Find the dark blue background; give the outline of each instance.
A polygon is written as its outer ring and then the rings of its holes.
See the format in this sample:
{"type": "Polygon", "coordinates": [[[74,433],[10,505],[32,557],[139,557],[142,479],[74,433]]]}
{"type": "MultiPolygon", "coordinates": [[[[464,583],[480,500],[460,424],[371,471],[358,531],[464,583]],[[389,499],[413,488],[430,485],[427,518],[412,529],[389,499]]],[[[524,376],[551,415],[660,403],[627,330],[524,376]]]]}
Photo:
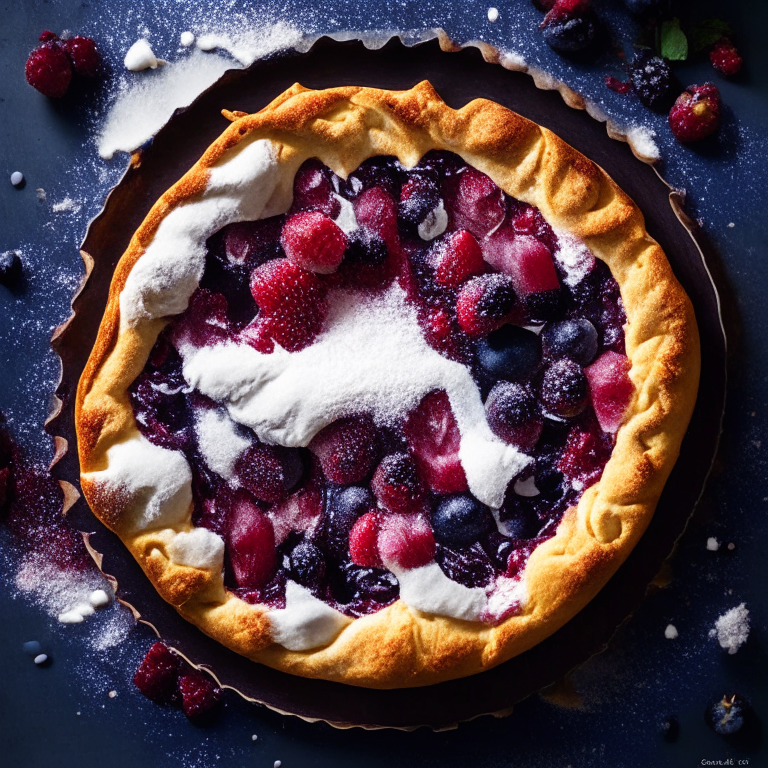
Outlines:
{"type": "MultiPolygon", "coordinates": [[[[746,75],[729,83],[704,62],[687,64],[677,70],[683,83],[714,80],[728,106],[720,141],[703,150],[680,147],[669,134],[664,119],[603,87],[605,74],[621,74],[608,58],[586,68],[565,62],[543,45],[535,27],[541,17],[526,0],[499,1],[500,21],[488,24],[486,3],[455,0],[437,3],[325,3],[313,11],[306,2],[184,4],[166,1],[84,3],[64,1],[4,4],[0,34],[0,250],[21,249],[27,266],[28,282],[14,295],[0,287],[0,401],[23,445],[43,462],[51,457],[50,443],[41,428],[58,375],[57,360],[47,348],[51,330],[66,317],[69,301],[83,271],[77,250],[88,222],[124,169],[123,156],[104,164],[95,153],[94,130],[120,75],[122,55],[146,24],[159,55],[175,58],[179,32],[224,18],[292,21],[305,31],[442,27],[459,42],[478,38],[517,51],[600,103],[610,115],[640,121],[657,131],[663,157],[661,172],[672,185],[687,189],[689,211],[700,220],[719,257],[718,280],[729,334],[730,380],[723,444],[709,488],[672,561],[672,585],[650,596],[603,653],[573,675],[583,703],[580,709],[563,709],[536,695],[519,706],[511,719],[481,719],[448,733],[340,732],[322,724],[306,724],[227,697],[227,709],[216,727],[196,729],[179,713],[150,705],[134,689],[129,679],[151,636],[141,628],[115,650],[96,653],[84,641],[107,617],[98,616],[78,627],[60,627],[14,592],[7,578],[0,595],[0,766],[269,766],[278,758],[286,766],[364,765],[603,766],[684,766],[731,757],[764,765],[767,753],[760,737],[745,748],[731,746],[703,726],[704,703],[736,689],[750,697],[764,720],[768,711],[764,542],[766,538],[768,421],[766,409],[768,277],[768,35],[768,10],[746,0],[730,3],[700,2],[694,16],[724,15],[733,25],[746,60],[746,75]],[[24,84],[25,58],[44,28],[90,34],[98,40],[115,72],[105,85],[71,104],[53,104],[24,84]],[[744,600],[752,611],[753,629],[747,646],[729,657],[706,634],[719,614],[744,600]],[[44,641],[55,663],[38,670],[21,651],[21,642],[33,638],[44,641]],[[657,721],[675,711],[681,720],[681,739],[666,745],[656,733],[657,721]],[[708,536],[739,545],[734,555],[706,551],[708,536]],[[84,204],[79,213],[53,213],[52,204],[68,196],[84,204]],[[24,171],[27,186],[17,191],[5,180],[14,169],[24,171]],[[668,622],[676,624],[681,636],[671,643],[662,636],[668,622]],[[46,202],[38,202],[36,188],[46,189],[46,202]]],[[[635,35],[618,2],[604,1],[599,8],[627,44],[635,35]]]]}

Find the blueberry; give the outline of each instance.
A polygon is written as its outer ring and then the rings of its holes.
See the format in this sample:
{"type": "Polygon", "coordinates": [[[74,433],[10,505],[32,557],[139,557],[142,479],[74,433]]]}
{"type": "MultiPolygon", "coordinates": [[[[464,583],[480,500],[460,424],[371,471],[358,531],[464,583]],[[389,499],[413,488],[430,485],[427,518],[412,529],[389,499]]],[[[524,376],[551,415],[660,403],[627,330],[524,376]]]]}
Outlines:
{"type": "Polygon", "coordinates": [[[560,495],[563,478],[563,474],[550,466],[544,466],[536,471],[534,480],[542,498],[555,499],[560,495]]]}
{"type": "Polygon", "coordinates": [[[535,538],[542,527],[533,507],[532,501],[527,498],[518,496],[513,492],[509,492],[506,496],[503,506],[500,512],[500,518],[503,522],[509,536],[518,540],[527,540],[535,538]]]}
{"type": "Polygon", "coordinates": [[[443,571],[450,579],[471,588],[486,586],[494,577],[495,573],[494,564],[485,550],[477,543],[468,548],[458,551],[442,546],[437,548],[435,558],[443,571]]]}
{"type": "Polygon", "coordinates": [[[378,265],[386,260],[388,253],[386,244],[382,238],[365,227],[361,227],[348,236],[348,245],[345,254],[345,260],[355,264],[378,265]]]}
{"type": "Polygon", "coordinates": [[[598,349],[598,335],[594,325],[588,320],[582,319],[564,321],[550,324],[543,330],[541,337],[544,353],[549,357],[555,359],[565,357],[569,358],[582,366],[587,366],[594,360],[598,349]]]}
{"type": "Polygon", "coordinates": [[[404,170],[397,158],[390,156],[377,156],[362,163],[348,178],[346,184],[346,190],[350,197],[355,197],[365,190],[377,186],[382,188],[395,199],[399,199],[401,179],[404,170]]]}
{"type": "Polygon", "coordinates": [[[306,539],[293,548],[288,558],[288,570],[291,578],[298,583],[311,588],[318,588],[323,581],[325,576],[325,561],[322,553],[319,548],[310,541],[306,539]]]}
{"type": "Polygon", "coordinates": [[[376,503],[372,493],[367,489],[355,486],[332,487],[327,491],[325,514],[323,525],[323,537],[326,550],[331,554],[341,558],[348,555],[349,533],[356,520],[363,514],[376,507],[376,503]]]}
{"type": "Polygon", "coordinates": [[[0,284],[11,288],[21,275],[22,269],[21,261],[17,252],[13,251],[8,251],[0,254],[0,284]]]}
{"type": "Polygon", "coordinates": [[[529,386],[511,382],[502,381],[497,383],[490,392],[485,404],[487,420],[492,431],[505,442],[516,445],[523,451],[531,450],[535,445],[541,433],[542,423],[534,395],[529,386]]]}
{"type": "Polygon", "coordinates": [[[489,509],[473,497],[468,495],[453,495],[444,499],[432,514],[431,519],[435,540],[442,545],[453,548],[461,548],[472,544],[495,527],[495,522],[489,509]]]}
{"type": "Polygon", "coordinates": [[[479,342],[477,348],[478,363],[490,375],[510,381],[519,381],[529,378],[535,371],[541,359],[541,341],[535,333],[518,326],[506,324],[479,342]]]}
{"type": "Polygon", "coordinates": [[[423,170],[414,170],[402,187],[398,209],[399,218],[408,226],[414,228],[421,224],[427,216],[438,204],[440,200],[439,184],[437,176],[434,172],[423,170]]]}
{"type": "Polygon", "coordinates": [[[540,392],[541,401],[546,411],[557,417],[564,418],[571,418],[582,412],[588,404],[589,398],[587,381],[580,366],[571,360],[564,358],[555,362],[547,369],[542,380],[540,392]]]}
{"type": "Polygon", "coordinates": [[[547,22],[542,31],[545,42],[554,50],[563,53],[577,53],[586,51],[592,44],[597,34],[597,24],[595,18],[590,12],[586,14],[570,15],[557,17],[547,22]]]}
{"type": "Polygon", "coordinates": [[[396,576],[385,569],[360,567],[352,564],[344,566],[347,581],[353,588],[353,599],[371,599],[379,603],[388,603],[395,599],[399,592],[399,586],[396,576]]]}
{"type": "Polygon", "coordinates": [[[724,696],[722,700],[707,706],[704,715],[706,724],[721,736],[728,736],[734,734],[743,727],[745,720],[751,713],[751,707],[745,698],[738,694],[724,696]]]}
{"type": "Polygon", "coordinates": [[[628,68],[629,79],[633,91],[647,108],[658,110],[665,110],[669,108],[673,91],[673,76],[671,68],[662,58],[653,55],[648,51],[641,51],[628,68]]]}

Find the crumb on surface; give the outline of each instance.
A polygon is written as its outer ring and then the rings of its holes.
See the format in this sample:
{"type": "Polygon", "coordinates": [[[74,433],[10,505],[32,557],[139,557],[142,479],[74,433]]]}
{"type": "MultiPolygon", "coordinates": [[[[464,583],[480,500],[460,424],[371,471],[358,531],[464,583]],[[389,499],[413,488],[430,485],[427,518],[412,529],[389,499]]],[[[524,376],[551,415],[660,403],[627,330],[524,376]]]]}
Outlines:
{"type": "Polygon", "coordinates": [[[710,630],[709,637],[716,638],[723,649],[727,650],[730,655],[735,654],[743,644],[747,641],[750,629],[749,611],[744,603],[738,605],[720,616],[715,623],[714,628],[710,630]]]}
{"type": "Polygon", "coordinates": [[[707,539],[706,546],[707,550],[712,551],[716,551],[719,549],[720,545],[719,541],[714,537],[710,537],[707,539]]]}
{"type": "Polygon", "coordinates": [[[670,623],[667,626],[664,632],[666,638],[671,640],[677,638],[679,634],[678,631],[674,625],[670,623]]]}

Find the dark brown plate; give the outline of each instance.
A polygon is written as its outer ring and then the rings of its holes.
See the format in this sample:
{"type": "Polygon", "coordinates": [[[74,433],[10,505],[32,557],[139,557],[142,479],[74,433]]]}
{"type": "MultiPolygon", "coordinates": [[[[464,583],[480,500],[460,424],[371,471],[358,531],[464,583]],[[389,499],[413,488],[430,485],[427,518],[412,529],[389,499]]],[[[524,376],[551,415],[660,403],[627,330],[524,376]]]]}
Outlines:
{"type": "Polygon", "coordinates": [[[557,132],[566,141],[603,167],[644,211],[649,233],[662,245],[696,309],[703,350],[701,384],[696,408],[676,466],[646,534],[610,582],[585,609],[554,635],[527,652],[490,671],[464,679],[406,691],[376,691],[289,676],[250,661],[220,646],[182,619],[156,592],[119,540],[97,521],[81,498],[67,514],[82,531],[94,531],[90,544],[104,555],[102,570],[117,577],[120,597],[136,608],[161,636],[193,662],[210,668],[221,683],[236,689],[246,697],[282,712],[343,726],[414,728],[423,725],[441,729],[487,713],[506,713],[517,702],[554,681],[603,647],[621,622],[639,605],[649,584],[672,551],[700,495],[716,450],[725,395],[725,338],[720,320],[718,297],[691,223],[681,214],[675,197],[654,169],[635,159],[626,144],[608,138],[604,125],[567,106],[557,92],[538,90],[530,76],[487,63],[476,49],[444,54],[435,40],[409,49],[395,40],[375,52],[356,42],[339,43],[323,38],[306,54],[285,56],[257,64],[246,71],[231,71],[186,110],[176,114],[155,139],[138,153],[118,186],[112,191],[101,214],[91,224],[81,250],[92,271],[84,288],[74,302],[74,316],[57,334],[53,343],[63,362],[63,377],[57,392],[62,401],[61,411],[49,424],[49,431],[68,440],[69,449],[53,468],[56,476],[77,486],[79,473],[73,421],[73,394],[96,335],[114,267],[153,202],[192,165],[227,125],[219,110],[257,111],[295,82],[314,88],[351,84],[404,90],[427,78],[450,106],[458,108],[476,97],[489,98],[557,132]]]}

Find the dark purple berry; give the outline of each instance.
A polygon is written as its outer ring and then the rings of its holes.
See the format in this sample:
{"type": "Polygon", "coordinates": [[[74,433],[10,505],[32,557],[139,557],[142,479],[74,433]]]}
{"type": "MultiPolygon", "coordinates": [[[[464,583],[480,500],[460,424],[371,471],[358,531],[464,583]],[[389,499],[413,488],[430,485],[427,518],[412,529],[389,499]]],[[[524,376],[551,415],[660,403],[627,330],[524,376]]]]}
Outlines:
{"type": "Polygon", "coordinates": [[[644,50],[639,53],[628,68],[629,81],[633,91],[647,108],[657,110],[663,110],[669,107],[673,89],[673,75],[670,67],[663,59],[644,50]]]}
{"type": "Polygon", "coordinates": [[[457,550],[442,546],[437,548],[435,559],[445,574],[454,581],[471,588],[476,587],[485,587],[494,577],[494,565],[490,557],[480,545],[476,543],[468,548],[457,550]]]}
{"type": "Polygon", "coordinates": [[[490,278],[500,278],[488,280],[487,288],[477,302],[477,312],[480,317],[492,319],[505,317],[511,311],[516,302],[516,296],[511,282],[504,275],[491,275],[490,278]]]}
{"type": "Polygon", "coordinates": [[[438,204],[440,200],[439,183],[436,174],[426,171],[413,171],[400,190],[400,199],[398,209],[398,216],[409,227],[416,228],[438,204]]]}
{"type": "Polygon", "coordinates": [[[387,246],[383,239],[365,227],[361,227],[348,236],[348,243],[345,255],[345,260],[353,264],[380,265],[386,260],[388,253],[387,246]]]}
{"type": "Polygon", "coordinates": [[[587,381],[580,366],[571,360],[565,358],[555,362],[547,369],[542,380],[540,392],[541,401],[545,411],[554,416],[561,418],[571,418],[582,412],[589,402],[589,397],[587,381]]]}
{"type": "Polygon", "coordinates": [[[547,22],[546,18],[542,27],[542,31],[545,42],[555,51],[569,54],[585,52],[591,46],[597,35],[597,24],[595,15],[588,11],[584,13],[566,14],[554,16],[547,22]]]}
{"type": "Polygon", "coordinates": [[[720,701],[708,705],[704,714],[706,724],[721,736],[729,736],[734,734],[744,726],[745,720],[752,712],[751,705],[741,694],[725,695],[720,701]]]}
{"type": "Polygon", "coordinates": [[[454,495],[443,499],[431,516],[431,520],[435,539],[438,543],[448,547],[457,549],[471,545],[495,527],[495,522],[489,509],[472,496],[468,495],[454,495]]]}
{"type": "Polygon", "coordinates": [[[545,355],[553,359],[568,358],[582,366],[586,366],[594,360],[598,349],[598,334],[592,323],[585,319],[568,320],[548,325],[541,334],[541,340],[545,355]]]}
{"type": "Polygon", "coordinates": [[[491,376],[511,381],[519,381],[529,378],[536,370],[541,359],[541,342],[538,335],[517,325],[507,324],[492,332],[478,343],[477,352],[478,364],[491,376]]]}
{"type": "Polygon", "coordinates": [[[323,582],[326,570],[324,557],[319,548],[306,538],[293,548],[288,558],[288,570],[291,578],[296,582],[307,587],[316,588],[323,582]]]}
{"type": "Polygon", "coordinates": [[[515,445],[523,451],[532,450],[540,436],[543,425],[534,395],[529,386],[508,382],[498,382],[490,392],[485,404],[487,420],[492,431],[505,442],[515,445]]]}
{"type": "Polygon", "coordinates": [[[181,665],[181,658],[162,642],[157,641],[150,648],[137,669],[133,679],[134,683],[144,696],[157,703],[168,704],[174,702],[181,665]]]}

